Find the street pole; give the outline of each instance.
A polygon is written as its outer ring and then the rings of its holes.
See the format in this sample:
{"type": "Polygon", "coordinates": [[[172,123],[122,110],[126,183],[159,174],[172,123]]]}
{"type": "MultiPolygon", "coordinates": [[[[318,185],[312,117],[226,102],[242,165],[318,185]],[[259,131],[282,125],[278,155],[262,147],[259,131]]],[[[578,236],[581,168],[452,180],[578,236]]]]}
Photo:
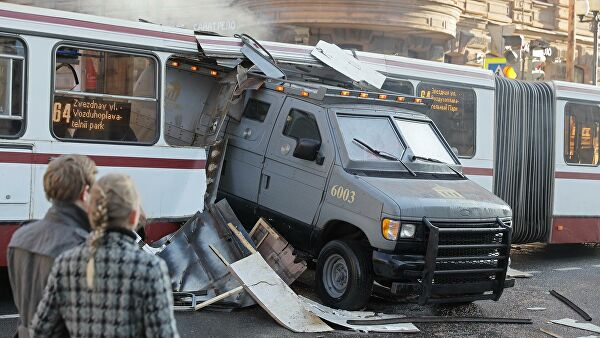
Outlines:
{"type": "Polygon", "coordinates": [[[566,66],[566,77],[568,82],[574,82],[574,67],[576,39],[575,11],[575,0],[570,0],[568,9],[568,38],[567,43],[566,66]]]}
{"type": "Polygon", "coordinates": [[[592,83],[595,87],[597,84],[598,58],[598,26],[599,22],[598,17],[599,11],[593,11],[592,14],[593,14],[592,25],[592,31],[594,35],[593,58],[593,64],[592,83]]]}

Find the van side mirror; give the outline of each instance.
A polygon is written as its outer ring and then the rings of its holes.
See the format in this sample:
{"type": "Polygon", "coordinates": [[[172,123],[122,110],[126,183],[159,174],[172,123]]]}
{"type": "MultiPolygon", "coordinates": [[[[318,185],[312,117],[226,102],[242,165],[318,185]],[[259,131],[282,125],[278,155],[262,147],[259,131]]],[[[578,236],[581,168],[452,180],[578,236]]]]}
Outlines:
{"type": "Polygon", "coordinates": [[[321,145],[321,142],[317,140],[304,138],[299,138],[293,153],[293,156],[301,159],[311,161],[315,161],[319,150],[321,145]]]}
{"type": "Polygon", "coordinates": [[[458,148],[456,147],[451,147],[452,152],[457,156],[458,156],[458,148]]]}

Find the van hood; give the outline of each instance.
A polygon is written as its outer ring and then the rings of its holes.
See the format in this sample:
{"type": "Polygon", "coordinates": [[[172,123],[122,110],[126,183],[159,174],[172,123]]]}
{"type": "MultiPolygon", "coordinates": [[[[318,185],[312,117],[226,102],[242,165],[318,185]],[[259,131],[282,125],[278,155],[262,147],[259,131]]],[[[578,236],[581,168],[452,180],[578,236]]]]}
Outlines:
{"type": "Polygon", "coordinates": [[[379,190],[393,200],[397,205],[400,211],[399,217],[406,218],[421,218],[425,216],[429,218],[448,219],[488,219],[508,217],[512,215],[510,207],[501,199],[482,187],[469,180],[432,180],[410,179],[395,179],[376,177],[360,176],[360,179],[379,190]]]}

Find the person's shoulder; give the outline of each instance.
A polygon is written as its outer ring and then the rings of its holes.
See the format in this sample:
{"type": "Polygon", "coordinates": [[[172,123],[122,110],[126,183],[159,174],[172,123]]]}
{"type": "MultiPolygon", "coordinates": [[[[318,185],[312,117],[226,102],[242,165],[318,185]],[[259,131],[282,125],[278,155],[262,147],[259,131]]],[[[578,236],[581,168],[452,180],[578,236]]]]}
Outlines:
{"type": "Polygon", "coordinates": [[[154,272],[161,273],[164,271],[168,271],[166,264],[163,259],[155,255],[150,254],[142,250],[137,250],[133,253],[136,256],[136,260],[139,262],[140,266],[149,271],[154,272]]]}
{"type": "Polygon", "coordinates": [[[13,234],[9,243],[9,247],[15,246],[19,246],[22,242],[26,241],[29,237],[38,235],[41,232],[45,232],[44,225],[44,219],[23,224],[17,228],[17,229],[13,234]]]}
{"type": "Polygon", "coordinates": [[[86,256],[89,250],[86,244],[87,243],[82,243],[78,245],[66,250],[56,257],[55,262],[60,262],[71,261],[75,259],[80,259],[84,256],[86,256]]]}

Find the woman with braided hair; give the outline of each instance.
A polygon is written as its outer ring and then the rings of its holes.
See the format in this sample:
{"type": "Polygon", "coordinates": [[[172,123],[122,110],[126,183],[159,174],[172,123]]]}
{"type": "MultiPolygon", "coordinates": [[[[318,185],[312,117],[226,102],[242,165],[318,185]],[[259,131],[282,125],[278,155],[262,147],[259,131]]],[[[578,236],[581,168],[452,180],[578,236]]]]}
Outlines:
{"type": "Polygon", "coordinates": [[[166,265],[159,257],[145,253],[136,246],[134,233],[140,216],[139,197],[131,179],[127,175],[109,174],[96,181],[90,192],[90,206],[88,210],[92,231],[86,243],[67,252],[57,258],[50,274],[43,298],[39,305],[32,324],[32,337],[55,337],[59,336],[84,337],[178,337],[173,312],[173,304],[170,281],[166,265]]]}

